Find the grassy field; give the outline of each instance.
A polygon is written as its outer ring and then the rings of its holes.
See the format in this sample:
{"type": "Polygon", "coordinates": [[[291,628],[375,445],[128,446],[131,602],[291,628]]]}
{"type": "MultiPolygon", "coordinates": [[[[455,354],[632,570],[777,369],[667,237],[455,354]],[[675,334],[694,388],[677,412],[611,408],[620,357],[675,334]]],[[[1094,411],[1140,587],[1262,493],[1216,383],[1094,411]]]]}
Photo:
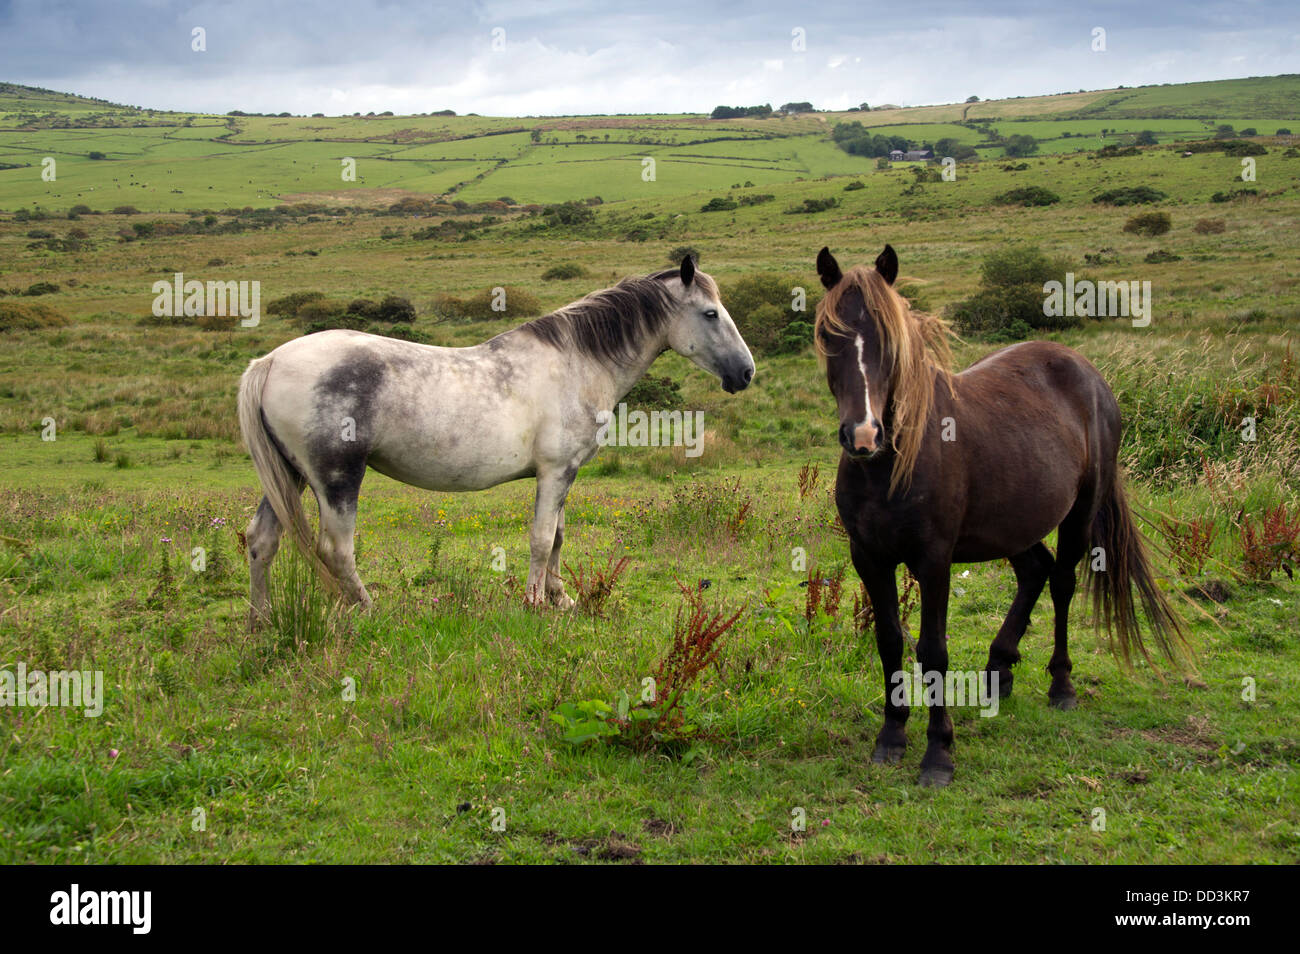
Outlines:
{"type": "MultiPolygon", "coordinates": [[[[435,861],[1285,863],[1300,862],[1300,595],[1287,572],[1251,573],[1245,542],[1277,509],[1300,520],[1300,376],[1296,356],[1300,159],[1267,138],[1254,183],[1241,183],[1239,158],[1153,147],[1113,160],[1059,155],[959,165],[956,182],[919,182],[907,166],[882,171],[833,148],[822,118],[710,123],[696,116],[501,120],[481,117],[239,118],[228,142],[226,118],[128,112],[27,94],[0,110],[148,125],[0,130],[0,163],[63,143],[57,183],[40,183],[38,163],[0,177],[0,559],[0,668],[102,670],[105,713],[89,719],[73,708],[0,708],[0,862],[435,861]],[[422,492],[370,473],[361,494],[357,564],[377,604],[369,615],[330,613],[300,563],[282,554],[272,571],[279,605],[301,610],[254,636],[245,630],[247,575],[238,538],[261,494],[234,422],[235,384],[246,362],[305,330],[265,306],[289,293],[316,289],[336,301],[404,294],[418,309],[413,331],[438,344],[478,342],[522,318],[459,322],[438,316],[436,301],[504,285],[528,291],[546,311],[620,278],[666,267],[672,249],[693,245],[745,328],[748,280],[770,274],[782,289],[817,286],[812,258],[827,243],[844,265],[870,262],[886,240],[900,251],[903,285],[918,307],[937,312],[975,292],[987,253],[1029,242],[1089,277],[1152,281],[1155,310],[1150,328],[1097,320],[1052,336],[1084,352],[1111,382],[1127,419],[1122,461],[1165,588],[1191,626],[1198,675],[1118,665],[1078,600],[1071,618],[1079,709],[1063,714],[1046,706],[1052,616],[1046,599],[1034,614],[1012,696],[993,719],[955,709],[957,779],[942,792],[915,786],[925,729],[919,715],[901,768],[868,763],[883,698],[876,644],[853,620],[856,585],[830,497],[838,458],[835,409],[811,350],[759,357],[755,385],[734,397],[675,354],[655,364],[706,419],[705,454],[687,459],[679,448],[608,448],[580,474],[568,504],[565,558],[573,579],[629,559],[606,604],[560,614],[521,608],[531,482],[461,496],[422,492]],[[738,619],[682,702],[688,730],[664,739],[571,743],[553,716],[636,696],[667,655],[689,598],[738,619]],[[255,329],[152,319],[152,283],[181,271],[192,278],[261,281],[264,318],[255,329]],[[589,221],[563,226],[518,205],[491,214],[378,215],[401,196],[443,191],[465,180],[448,198],[553,202],[602,195],[589,221]],[[1114,207],[1092,201],[1104,190],[1142,184],[1167,194],[1156,206],[1114,207]],[[1150,207],[1170,213],[1172,230],[1155,238],[1123,231],[1127,218],[1150,207]],[[1003,191],[1048,187],[1061,201],[1038,209],[994,204],[1003,191]],[[844,573],[843,591],[810,607],[808,582],[844,573]],[[365,182],[339,183],[337,156],[361,156],[365,182]],[[710,198],[768,195],[768,202],[702,213],[710,198]],[[104,204],[73,183],[83,173],[112,195],[104,204]],[[840,201],[818,214],[789,214],[810,198],[840,201]],[[549,282],[542,273],[567,262],[585,274],[549,282]],[[244,212],[313,200],[309,213],[244,212]],[[451,222],[474,223],[455,235],[416,236],[451,222]],[[657,155],[655,182],[642,181],[640,156],[657,155]],[[1257,194],[1217,203],[1212,195],[1249,185],[1257,194]],[[1179,527],[1212,534],[1194,553],[1179,527]],[[1245,416],[1258,420],[1257,441],[1240,439],[1245,416]],[[66,217],[78,201],[101,213],[66,217]],[[128,201],[145,214],[110,213],[128,201]]],[[[1005,562],[956,567],[949,630],[953,667],[979,669],[1015,585],[1005,562]]],[[[1204,97],[1210,115],[1268,115],[1268,98],[1257,83],[1204,97]]],[[[1038,103],[1038,137],[1111,94],[1071,94],[1038,103]]],[[[956,345],[961,367],[996,346],[975,338],[956,345]]],[[[1196,105],[1166,94],[1166,106],[1196,118],[1196,105]]],[[[1011,100],[999,115],[1025,117],[1028,100],[1011,100]]],[[[1120,102],[1144,110],[1159,88],[1120,102]]]]}

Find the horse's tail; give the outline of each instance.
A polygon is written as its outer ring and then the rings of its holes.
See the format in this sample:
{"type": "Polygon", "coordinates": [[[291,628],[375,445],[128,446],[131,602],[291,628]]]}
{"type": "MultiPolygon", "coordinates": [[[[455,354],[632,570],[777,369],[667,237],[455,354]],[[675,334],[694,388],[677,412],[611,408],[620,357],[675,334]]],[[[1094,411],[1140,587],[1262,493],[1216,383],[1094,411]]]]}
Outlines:
{"type": "Polygon", "coordinates": [[[1134,648],[1151,663],[1139,626],[1133,592],[1136,588],[1158,650],[1168,660],[1180,667],[1189,662],[1190,651],[1182,622],[1156,584],[1142,536],[1135,525],[1118,472],[1094,520],[1091,533],[1094,552],[1085,558],[1085,592],[1090,591],[1093,605],[1094,626],[1106,629],[1124,662],[1130,663],[1134,648]]]}
{"type": "Polygon", "coordinates": [[[267,427],[262,405],[262,394],[272,366],[272,358],[268,356],[253,360],[241,378],[238,396],[238,415],[241,432],[259,478],[267,501],[279,522],[287,531],[300,551],[314,567],[331,591],[336,589],[336,581],[319,556],[308,519],[302,504],[302,478],[292,464],[283,454],[267,427]]]}

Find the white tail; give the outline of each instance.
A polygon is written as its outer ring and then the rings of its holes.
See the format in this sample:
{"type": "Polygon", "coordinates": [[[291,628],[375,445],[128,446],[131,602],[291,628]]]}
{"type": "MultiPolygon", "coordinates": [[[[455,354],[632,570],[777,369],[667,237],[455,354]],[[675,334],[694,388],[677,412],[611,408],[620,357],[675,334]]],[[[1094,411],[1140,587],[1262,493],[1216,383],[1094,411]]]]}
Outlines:
{"type": "Polygon", "coordinates": [[[330,591],[337,592],[337,581],[320,558],[302,502],[302,489],[297,474],[276,445],[267,429],[262,409],[262,393],[272,365],[271,356],[253,360],[241,378],[238,396],[238,413],[240,428],[267,500],[281,526],[286,529],[300,551],[313,565],[330,591]]]}

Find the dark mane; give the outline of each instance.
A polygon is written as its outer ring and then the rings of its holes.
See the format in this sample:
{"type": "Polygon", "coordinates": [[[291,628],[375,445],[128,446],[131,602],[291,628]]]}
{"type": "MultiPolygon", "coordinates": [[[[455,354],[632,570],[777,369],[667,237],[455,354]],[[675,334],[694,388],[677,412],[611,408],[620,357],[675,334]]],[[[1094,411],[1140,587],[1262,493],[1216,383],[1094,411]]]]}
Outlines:
{"type": "MultiPolygon", "coordinates": [[[[586,355],[612,364],[625,365],[635,360],[640,344],[646,336],[661,333],[676,301],[666,285],[667,280],[678,276],[678,270],[670,269],[642,278],[626,278],[613,287],[595,292],[550,314],[533,320],[517,328],[560,350],[576,349],[586,355]]],[[[717,298],[717,286],[709,276],[696,272],[696,280],[706,292],[717,298]]]]}

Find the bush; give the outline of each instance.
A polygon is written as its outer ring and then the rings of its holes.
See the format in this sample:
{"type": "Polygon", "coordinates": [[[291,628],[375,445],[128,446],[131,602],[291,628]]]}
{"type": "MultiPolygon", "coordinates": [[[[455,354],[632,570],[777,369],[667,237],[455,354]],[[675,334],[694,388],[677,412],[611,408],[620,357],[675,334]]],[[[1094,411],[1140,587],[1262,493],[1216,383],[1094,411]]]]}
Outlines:
{"type": "Polygon", "coordinates": [[[1222,219],[1201,219],[1196,222],[1193,230],[1199,234],[1220,234],[1224,232],[1226,228],[1226,222],[1222,219]]]}
{"type": "Polygon", "coordinates": [[[596,213],[585,202],[571,201],[561,203],[547,206],[542,213],[543,219],[548,227],[581,225],[593,221],[596,213]]]}
{"type": "Polygon", "coordinates": [[[1000,205],[1010,205],[1014,204],[1026,207],[1045,206],[1057,203],[1060,199],[1059,195],[1037,185],[1010,190],[1000,194],[993,199],[994,203],[1000,205]]]}
{"type": "Polygon", "coordinates": [[[551,267],[544,272],[541,277],[543,281],[568,280],[587,276],[585,268],[575,263],[563,263],[551,267]]]}
{"type": "Polygon", "coordinates": [[[42,295],[55,293],[59,291],[60,286],[56,284],[48,282],[36,282],[29,286],[21,293],[25,296],[30,297],[37,297],[42,295]]]}
{"type": "Polygon", "coordinates": [[[803,330],[795,328],[787,339],[787,331],[792,325],[810,323],[822,290],[818,287],[809,287],[805,277],[770,273],[759,273],[746,276],[724,286],[721,297],[742,336],[753,352],[766,355],[785,353],[801,348],[797,342],[803,330]],[[792,311],[793,290],[798,286],[806,289],[805,312],[792,311]]]}
{"type": "Polygon", "coordinates": [[[1144,262],[1148,264],[1158,264],[1183,260],[1181,256],[1167,251],[1163,249],[1157,249],[1147,254],[1144,258],[1144,262]]]}
{"type": "Polygon", "coordinates": [[[64,326],[69,323],[68,318],[56,309],[41,303],[24,303],[0,301],[0,332],[7,332],[15,330],[33,330],[64,326]]]}
{"type": "Polygon", "coordinates": [[[834,208],[839,205],[839,199],[835,197],[815,198],[804,199],[802,205],[793,207],[786,210],[786,214],[814,214],[834,208]]]}
{"type": "Polygon", "coordinates": [[[685,407],[685,399],[681,393],[679,384],[667,376],[646,375],[636,383],[623,399],[630,408],[653,410],[678,409],[685,407]]]}
{"type": "Polygon", "coordinates": [[[497,299],[492,289],[486,289],[467,298],[445,295],[435,298],[430,308],[436,317],[443,320],[460,321],[489,320],[503,318],[519,318],[532,317],[541,313],[538,298],[526,290],[515,286],[504,286],[504,310],[494,310],[492,306],[497,299]]]}
{"type": "Polygon", "coordinates": [[[1131,218],[1126,222],[1123,231],[1127,233],[1154,237],[1169,232],[1172,226],[1171,218],[1168,213],[1153,211],[1137,215],[1131,218]]]}
{"type": "Polygon", "coordinates": [[[689,255],[698,266],[701,261],[701,255],[699,251],[696,247],[688,245],[683,245],[672,248],[667,255],[667,259],[670,264],[677,266],[689,255]]]}
{"type": "Polygon", "coordinates": [[[112,214],[125,215],[133,215],[140,214],[139,210],[135,207],[130,205],[120,205],[112,209],[112,214]]]}
{"type": "Polygon", "coordinates": [[[994,340],[1013,340],[1026,337],[1035,329],[1051,330],[1076,326],[1081,322],[1078,317],[1044,315],[1044,285],[1047,281],[1062,281],[1069,266],[1063,261],[1049,259],[1035,247],[1012,247],[988,254],[981,267],[981,287],[974,296],[949,307],[947,316],[962,332],[994,340]]]}
{"type": "Polygon", "coordinates": [[[738,203],[734,200],[727,197],[715,197],[701,207],[701,212],[727,211],[737,209],[738,203]]]}
{"type": "Polygon", "coordinates": [[[1158,190],[1145,186],[1116,188],[1095,196],[1092,202],[1117,206],[1153,203],[1167,198],[1167,194],[1158,190]]]}
{"type": "Polygon", "coordinates": [[[281,316],[292,319],[296,317],[300,308],[309,302],[315,301],[325,298],[324,294],[319,291],[299,291],[273,300],[268,303],[265,310],[268,315],[281,316]]]}
{"type": "Polygon", "coordinates": [[[337,303],[328,301],[322,297],[305,302],[297,309],[294,315],[295,319],[304,324],[325,324],[334,327],[331,323],[344,314],[343,308],[337,303]]]}
{"type": "Polygon", "coordinates": [[[392,323],[409,323],[414,321],[416,317],[416,312],[414,307],[408,299],[394,295],[388,295],[380,302],[376,314],[377,320],[392,323]]]}
{"type": "Polygon", "coordinates": [[[1212,195],[1210,200],[1215,203],[1224,203],[1235,200],[1258,196],[1258,190],[1253,188],[1244,188],[1240,189],[1234,189],[1227,192],[1217,192],[1212,195]]]}
{"type": "Polygon", "coordinates": [[[849,182],[844,188],[844,191],[853,191],[860,190],[865,188],[865,184],[859,180],[849,182]]]}

